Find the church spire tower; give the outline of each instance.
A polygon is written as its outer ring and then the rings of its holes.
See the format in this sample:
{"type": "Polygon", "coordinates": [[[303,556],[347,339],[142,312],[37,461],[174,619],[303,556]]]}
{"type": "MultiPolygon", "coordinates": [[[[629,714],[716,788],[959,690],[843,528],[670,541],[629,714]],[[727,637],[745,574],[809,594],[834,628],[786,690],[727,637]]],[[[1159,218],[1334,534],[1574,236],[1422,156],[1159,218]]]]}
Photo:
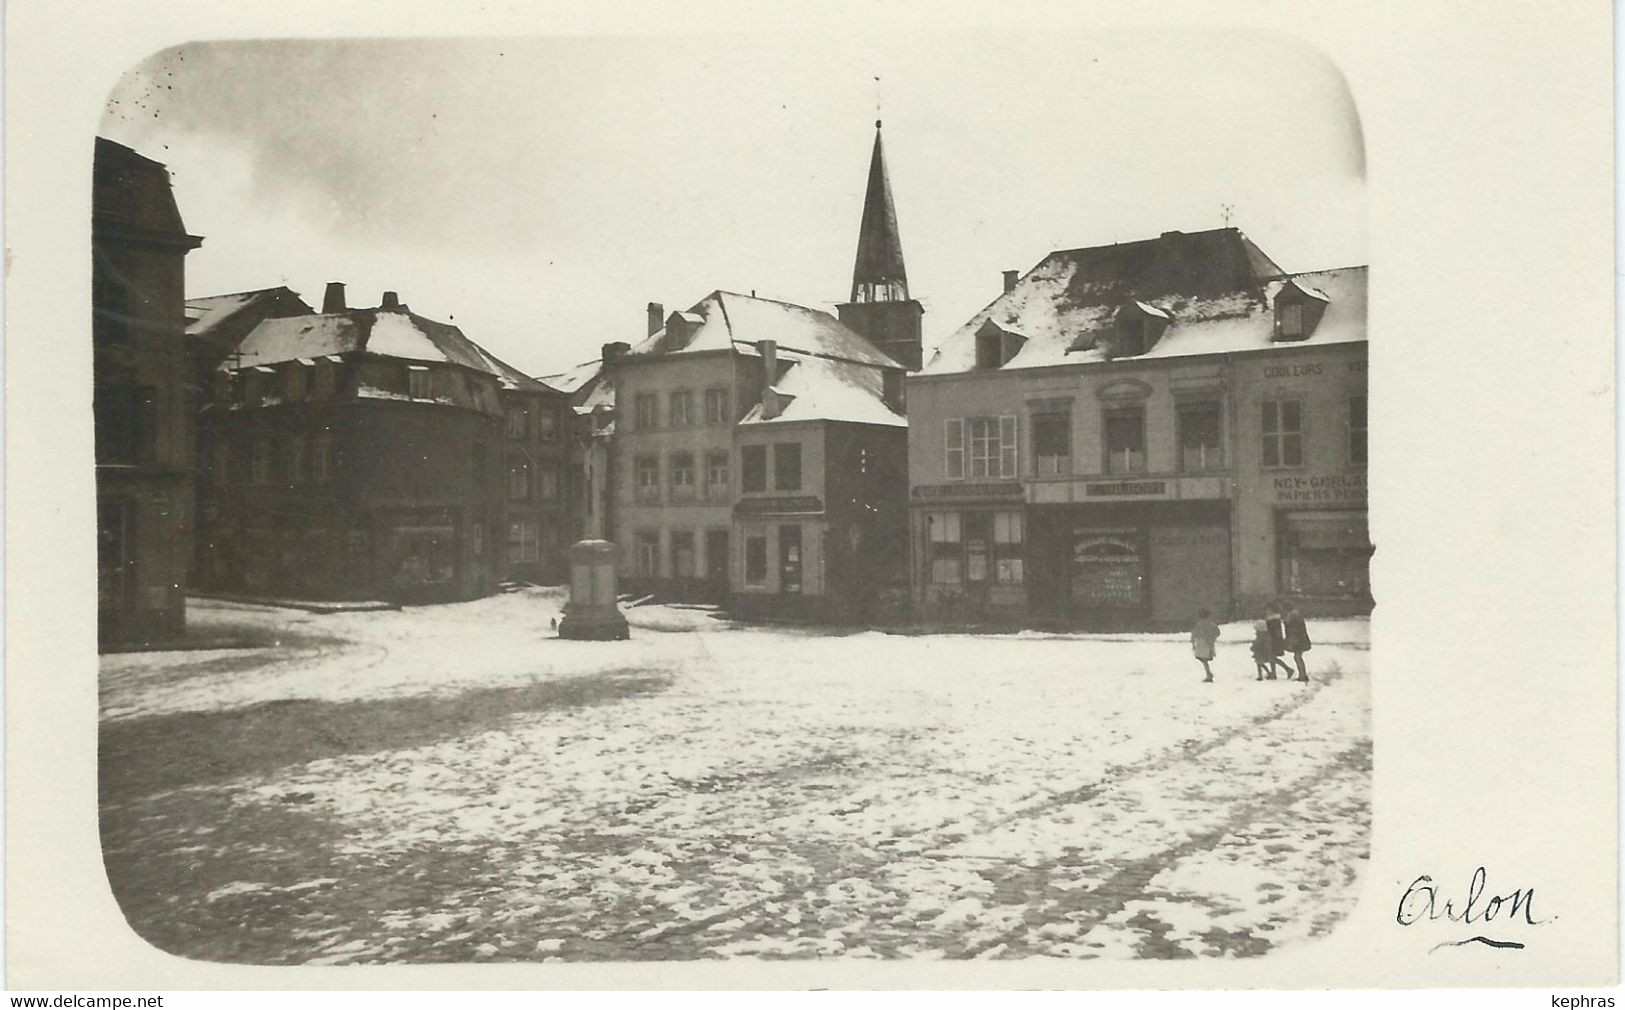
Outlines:
{"type": "Polygon", "coordinates": [[[886,167],[880,122],[877,118],[849,302],[837,306],[840,321],[913,372],[921,366],[921,319],[924,307],[910,297],[895,208],[886,167]]]}

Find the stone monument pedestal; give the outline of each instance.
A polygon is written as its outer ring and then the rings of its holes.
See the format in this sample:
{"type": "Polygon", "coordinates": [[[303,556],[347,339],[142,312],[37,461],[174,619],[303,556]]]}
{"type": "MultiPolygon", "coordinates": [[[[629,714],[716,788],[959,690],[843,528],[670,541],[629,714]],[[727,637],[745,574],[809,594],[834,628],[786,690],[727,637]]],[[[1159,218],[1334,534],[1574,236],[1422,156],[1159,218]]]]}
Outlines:
{"type": "Polygon", "coordinates": [[[570,593],[558,631],[560,638],[583,640],[624,640],[629,638],[629,626],[617,604],[616,575],[614,565],[614,546],[609,541],[588,539],[572,544],[566,551],[571,566],[570,593]]]}

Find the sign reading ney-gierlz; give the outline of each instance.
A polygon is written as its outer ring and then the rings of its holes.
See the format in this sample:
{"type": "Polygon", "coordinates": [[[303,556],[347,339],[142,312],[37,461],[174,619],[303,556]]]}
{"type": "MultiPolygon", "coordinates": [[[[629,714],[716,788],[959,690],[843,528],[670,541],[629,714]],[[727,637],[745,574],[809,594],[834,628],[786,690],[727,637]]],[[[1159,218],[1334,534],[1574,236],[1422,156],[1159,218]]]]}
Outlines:
{"type": "Polygon", "coordinates": [[[1271,478],[1277,502],[1364,502],[1367,497],[1367,486],[1366,475],[1362,473],[1348,474],[1293,476],[1278,476],[1271,478]]]}

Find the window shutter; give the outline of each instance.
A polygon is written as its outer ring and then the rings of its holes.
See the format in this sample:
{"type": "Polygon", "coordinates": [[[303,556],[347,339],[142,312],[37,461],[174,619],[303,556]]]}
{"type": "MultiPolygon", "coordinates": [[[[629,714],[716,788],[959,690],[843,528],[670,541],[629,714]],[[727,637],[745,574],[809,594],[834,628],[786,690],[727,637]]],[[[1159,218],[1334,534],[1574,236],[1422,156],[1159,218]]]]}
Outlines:
{"type": "Polygon", "coordinates": [[[946,453],[945,460],[946,476],[950,479],[962,479],[964,475],[964,419],[954,418],[945,420],[945,439],[946,453]]]}
{"type": "Polygon", "coordinates": [[[1012,415],[1004,415],[999,418],[1000,442],[1000,476],[1006,478],[1016,477],[1017,468],[1017,436],[1016,417],[1012,415]]]}

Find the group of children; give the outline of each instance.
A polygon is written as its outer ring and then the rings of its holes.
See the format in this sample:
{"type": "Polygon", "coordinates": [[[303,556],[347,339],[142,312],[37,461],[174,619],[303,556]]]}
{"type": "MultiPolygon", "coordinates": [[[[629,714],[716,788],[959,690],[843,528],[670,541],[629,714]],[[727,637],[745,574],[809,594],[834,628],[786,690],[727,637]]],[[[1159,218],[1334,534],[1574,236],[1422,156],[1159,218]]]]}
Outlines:
{"type": "MultiPolygon", "coordinates": [[[[1251,648],[1258,680],[1277,680],[1277,668],[1285,672],[1287,679],[1305,683],[1309,681],[1303,656],[1312,647],[1304,619],[1296,604],[1288,604],[1284,612],[1273,603],[1267,609],[1265,618],[1254,623],[1255,636],[1251,648]],[[1295,658],[1297,677],[1293,678],[1293,670],[1281,659],[1287,652],[1291,652],[1295,658]]],[[[1210,665],[1215,656],[1215,649],[1220,630],[1208,609],[1199,611],[1191,636],[1193,650],[1205,673],[1204,684],[1214,681],[1210,665]]]]}

